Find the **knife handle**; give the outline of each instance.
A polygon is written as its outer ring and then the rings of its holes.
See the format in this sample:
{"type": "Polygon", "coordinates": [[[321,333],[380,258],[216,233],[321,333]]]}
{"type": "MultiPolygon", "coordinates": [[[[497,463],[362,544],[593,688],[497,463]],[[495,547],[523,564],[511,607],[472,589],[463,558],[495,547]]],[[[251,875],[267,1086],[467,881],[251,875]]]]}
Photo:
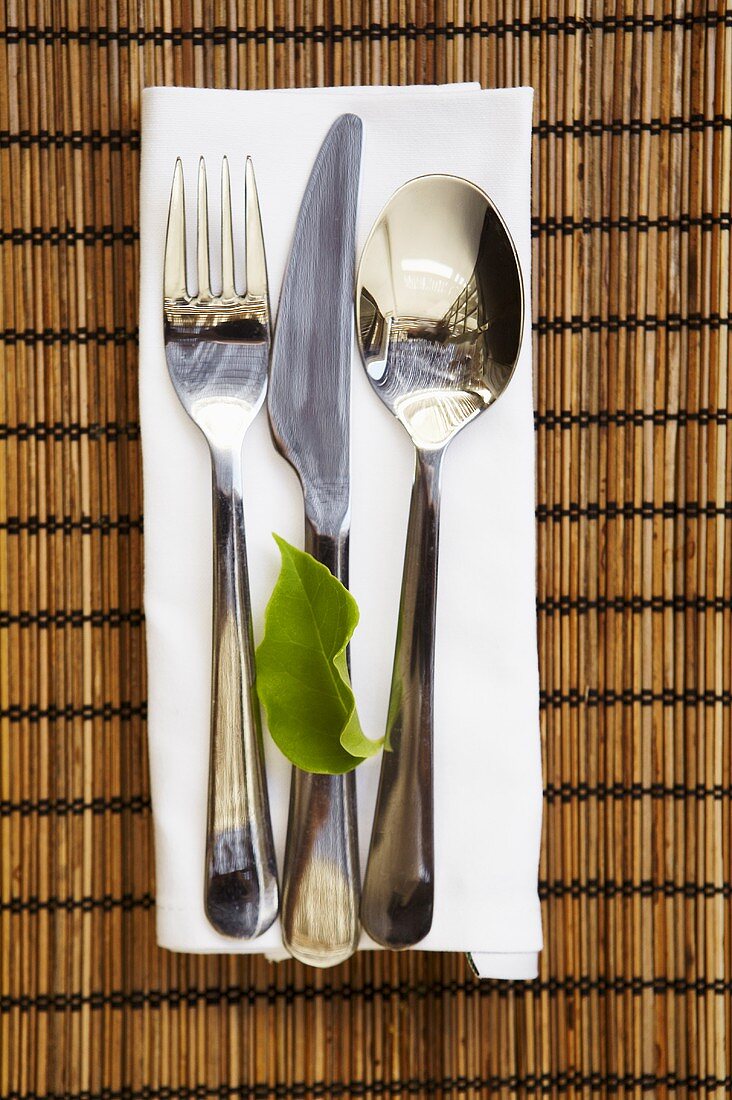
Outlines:
{"type": "MultiPolygon", "coordinates": [[[[318,967],[332,967],[350,957],[356,949],[359,937],[360,871],[359,863],[355,774],[329,775],[309,773],[294,767],[292,773],[288,826],[284,866],[281,917],[283,941],[291,955],[303,963],[318,967]]],[[[347,586],[348,562],[348,534],[336,538],[319,535],[306,520],[305,548],[347,586]]]]}

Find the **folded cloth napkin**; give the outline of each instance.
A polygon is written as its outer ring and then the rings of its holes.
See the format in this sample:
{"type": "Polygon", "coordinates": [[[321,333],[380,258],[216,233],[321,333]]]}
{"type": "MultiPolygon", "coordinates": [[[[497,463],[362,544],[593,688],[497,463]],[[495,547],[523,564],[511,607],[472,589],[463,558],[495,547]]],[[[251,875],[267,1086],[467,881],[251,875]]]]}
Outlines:
{"type": "MultiPolygon", "coordinates": [[[[475,84],[437,88],[232,91],[151,88],[143,93],[141,204],[140,386],[145,498],[145,600],[148,652],[150,765],[156,853],[158,943],[171,950],[191,952],[263,952],[277,958],[283,951],[278,923],[253,943],[240,943],[218,935],[206,921],[202,902],[208,761],[211,624],[211,487],[207,445],[178,402],[168,377],[163,347],[162,280],[167,208],[176,156],[183,158],[190,214],[194,212],[196,160],[204,154],[208,163],[213,272],[217,257],[218,164],[225,153],[231,162],[233,196],[242,195],[245,154],[254,158],[274,313],[299,205],[316,154],[332,121],[344,111],[364,119],[364,146],[357,248],[394,190],[411,177],[436,171],[464,176],[484,188],[499,208],[516,242],[527,290],[525,339],[515,377],[501,401],[453,442],[444,463],[435,685],[435,807],[436,891],[433,927],[419,950],[467,951],[480,975],[527,979],[536,975],[541,932],[537,885],[541,795],[535,602],[534,460],[530,322],[530,154],[532,90],[481,91],[475,84]]],[[[410,439],[372,392],[354,348],[352,394],[352,512],[350,582],[362,614],[351,648],[353,682],[364,729],[375,737],[384,733],[413,464],[410,439]]],[[[245,438],[245,509],[255,637],[261,639],[264,609],[279,571],[279,557],[272,531],[302,546],[303,511],[298,479],[273,449],[264,408],[245,438]]],[[[287,821],[290,767],[265,734],[268,783],[280,869],[287,821]]],[[[362,868],[367,856],[380,762],[378,757],[357,768],[362,868]]],[[[241,209],[235,210],[235,231],[242,231],[241,209]]],[[[193,216],[188,260],[193,268],[193,216]]],[[[376,946],[364,935],[362,948],[376,946]]]]}

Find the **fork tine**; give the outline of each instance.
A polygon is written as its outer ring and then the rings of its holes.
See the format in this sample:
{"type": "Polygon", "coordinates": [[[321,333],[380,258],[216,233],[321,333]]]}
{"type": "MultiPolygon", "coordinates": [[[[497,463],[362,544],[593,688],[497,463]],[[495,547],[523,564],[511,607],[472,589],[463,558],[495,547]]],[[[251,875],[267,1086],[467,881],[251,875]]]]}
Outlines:
{"type": "Polygon", "coordinates": [[[264,243],[256,183],[251,158],[247,157],[246,165],[245,196],[246,231],[245,235],[246,255],[246,292],[248,296],[254,295],[266,298],[268,289],[264,243]]]}
{"type": "Polygon", "coordinates": [[[221,188],[221,227],[222,249],[222,294],[224,299],[232,299],[236,297],[234,264],[230,177],[228,159],[224,156],[222,165],[221,188]]]}
{"type": "Polygon", "coordinates": [[[212,296],[210,284],[209,257],[208,222],[207,188],[205,162],[202,156],[199,161],[198,184],[197,240],[198,300],[210,300],[212,296]]]}
{"type": "Polygon", "coordinates": [[[175,167],[169,207],[164,260],[164,297],[171,299],[187,298],[185,211],[183,172],[181,158],[177,158],[175,167]]]}

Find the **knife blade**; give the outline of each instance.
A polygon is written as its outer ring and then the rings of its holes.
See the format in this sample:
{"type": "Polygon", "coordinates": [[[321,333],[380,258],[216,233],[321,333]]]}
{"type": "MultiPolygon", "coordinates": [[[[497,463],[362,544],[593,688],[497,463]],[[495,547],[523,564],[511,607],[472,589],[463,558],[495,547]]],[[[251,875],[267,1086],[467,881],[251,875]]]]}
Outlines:
{"type": "MultiPolygon", "coordinates": [[[[344,114],[333,123],[319,150],[302,200],[280,298],[271,358],[267,401],[271,430],[278,450],[296,470],[302,486],[305,518],[305,548],[347,586],[350,497],[350,391],[356,222],[363,126],[357,115],[344,114]]],[[[359,937],[360,876],[354,772],[341,776],[315,775],[293,767],[283,880],[281,916],[283,940],[290,953],[302,962],[323,967],[339,963],[354,953],[359,937]]]]}
{"type": "Polygon", "coordinates": [[[353,290],[355,259],[355,229],[363,125],[357,116],[348,114],[336,120],[326,136],[318,154],[302,200],[280,298],[271,360],[268,399],[270,422],[278,449],[297,471],[303,487],[306,518],[318,535],[336,536],[347,529],[349,502],[349,448],[350,374],[353,321],[353,290]]]}

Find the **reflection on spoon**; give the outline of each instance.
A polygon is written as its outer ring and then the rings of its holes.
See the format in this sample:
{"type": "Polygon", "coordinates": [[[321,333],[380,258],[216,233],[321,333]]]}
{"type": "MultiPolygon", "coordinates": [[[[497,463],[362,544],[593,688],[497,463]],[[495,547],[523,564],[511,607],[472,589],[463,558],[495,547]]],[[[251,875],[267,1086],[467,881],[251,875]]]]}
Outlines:
{"type": "Polygon", "coordinates": [[[516,251],[507,228],[489,198],[477,186],[457,177],[434,175],[411,180],[394,195],[378,219],[365,246],[357,278],[356,304],[359,347],[372,387],[411,436],[416,448],[416,469],[411,501],[387,729],[389,751],[384,753],[361,910],[362,924],[375,941],[395,949],[411,946],[426,936],[432,924],[434,888],[434,853],[432,747],[434,647],[441,463],[444,450],[456,434],[500,397],[512,377],[521,346],[524,306],[522,280],[516,251]]]}

